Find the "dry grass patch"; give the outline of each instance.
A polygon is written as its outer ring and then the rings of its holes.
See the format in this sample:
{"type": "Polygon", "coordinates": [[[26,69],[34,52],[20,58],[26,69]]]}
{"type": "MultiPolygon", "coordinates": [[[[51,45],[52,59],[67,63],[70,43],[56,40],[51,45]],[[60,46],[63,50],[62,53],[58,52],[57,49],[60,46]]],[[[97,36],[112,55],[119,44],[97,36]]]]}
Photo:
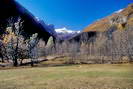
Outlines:
{"type": "Polygon", "coordinates": [[[133,89],[133,64],[107,64],[97,64],[93,65],[93,64],[91,65],[73,65],[69,66],[51,67],[43,67],[33,68],[19,69],[1,70],[0,73],[0,89],[133,89]]]}

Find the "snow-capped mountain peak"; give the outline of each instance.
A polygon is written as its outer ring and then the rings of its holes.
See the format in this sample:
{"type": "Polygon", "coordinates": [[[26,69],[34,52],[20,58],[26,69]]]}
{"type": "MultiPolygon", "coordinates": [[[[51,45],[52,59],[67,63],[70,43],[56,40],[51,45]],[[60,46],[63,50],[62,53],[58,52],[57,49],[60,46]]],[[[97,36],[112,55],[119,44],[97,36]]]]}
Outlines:
{"type": "Polygon", "coordinates": [[[60,39],[68,39],[80,33],[82,31],[76,31],[70,30],[65,27],[63,28],[55,29],[55,30],[57,34],[60,39]]]}
{"type": "Polygon", "coordinates": [[[54,30],[58,33],[63,33],[66,34],[64,33],[69,34],[80,33],[80,31],[76,31],[70,30],[65,27],[63,28],[56,29],[54,30]]]}

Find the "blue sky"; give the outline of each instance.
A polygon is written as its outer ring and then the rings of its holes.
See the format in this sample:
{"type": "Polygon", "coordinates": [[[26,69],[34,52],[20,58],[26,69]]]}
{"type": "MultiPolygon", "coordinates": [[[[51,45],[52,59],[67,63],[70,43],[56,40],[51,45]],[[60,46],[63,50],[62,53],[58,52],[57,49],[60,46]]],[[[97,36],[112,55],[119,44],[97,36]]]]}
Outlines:
{"type": "Polygon", "coordinates": [[[55,26],[55,28],[61,28],[65,27],[72,30],[82,30],[87,26],[98,19],[102,18],[108,15],[127,6],[128,4],[133,3],[133,0],[15,0],[17,1],[30,11],[33,15],[42,19],[48,24],[54,24],[55,26]]]}

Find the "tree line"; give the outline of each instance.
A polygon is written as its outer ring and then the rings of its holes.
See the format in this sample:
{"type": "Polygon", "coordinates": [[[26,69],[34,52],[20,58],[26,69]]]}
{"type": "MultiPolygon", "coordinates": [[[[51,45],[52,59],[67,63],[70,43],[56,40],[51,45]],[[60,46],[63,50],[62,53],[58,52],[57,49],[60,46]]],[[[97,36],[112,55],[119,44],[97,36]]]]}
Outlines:
{"type": "Polygon", "coordinates": [[[133,60],[133,32],[132,27],[128,27],[128,25],[125,29],[121,30],[116,30],[117,27],[114,25],[107,30],[109,31],[103,32],[97,32],[95,36],[90,37],[91,34],[86,33],[82,33],[81,37],[80,35],[80,40],[78,42],[74,40],[72,41],[65,41],[62,43],[61,43],[57,41],[56,44],[55,50],[58,56],[59,55],[65,56],[69,59],[69,63],[94,63],[121,63],[132,62],[133,60]]]}
{"type": "Polygon", "coordinates": [[[113,24],[106,32],[96,32],[96,34],[92,36],[92,34],[84,33],[82,33],[79,40],[66,40],[62,42],[59,40],[54,41],[53,37],[51,36],[46,44],[43,40],[38,38],[38,34],[36,33],[27,38],[26,38],[21,34],[25,34],[23,28],[23,22],[20,17],[15,23],[11,20],[9,20],[9,24],[6,29],[5,34],[2,35],[0,41],[0,52],[1,62],[10,62],[15,66],[17,66],[22,65],[24,60],[30,61],[31,66],[34,66],[34,63],[37,62],[40,57],[45,57],[49,55],[52,56],[62,56],[66,57],[67,61],[67,63],[72,64],[78,63],[78,64],[82,63],[86,64],[105,63],[115,63],[132,62],[133,60],[133,39],[132,41],[133,35],[133,28],[129,26],[126,26],[126,28],[122,30],[116,30],[117,26],[113,24]]]}

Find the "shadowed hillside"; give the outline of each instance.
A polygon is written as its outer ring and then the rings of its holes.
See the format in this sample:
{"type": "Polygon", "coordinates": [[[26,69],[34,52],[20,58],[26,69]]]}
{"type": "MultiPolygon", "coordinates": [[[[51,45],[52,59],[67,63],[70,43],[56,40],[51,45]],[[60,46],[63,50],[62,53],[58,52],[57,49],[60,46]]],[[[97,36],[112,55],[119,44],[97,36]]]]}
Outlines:
{"type": "Polygon", "coordinates": [[[25,32],[23,35],[26,37],[27,37],[35,33],[38,33],[39,35],[39,37],[43,38],[46,42],[50,36],[54,34],[49,31],[54,29],[49,29],[51,28],[47,26],[38,21],[35,16],[34,16],[26,9],[14,0],[0,0],[0,12],[1,10],[0,19],[0,31],[1,29],[0,33],[3,34],[8,24],[8,19],[11,19],[12,17],[12,21],[17,22],[15,21],[19,18],[17,17],[21,17],[22,21],[24,21],[23,24],[23,28],[25,32]]]}

